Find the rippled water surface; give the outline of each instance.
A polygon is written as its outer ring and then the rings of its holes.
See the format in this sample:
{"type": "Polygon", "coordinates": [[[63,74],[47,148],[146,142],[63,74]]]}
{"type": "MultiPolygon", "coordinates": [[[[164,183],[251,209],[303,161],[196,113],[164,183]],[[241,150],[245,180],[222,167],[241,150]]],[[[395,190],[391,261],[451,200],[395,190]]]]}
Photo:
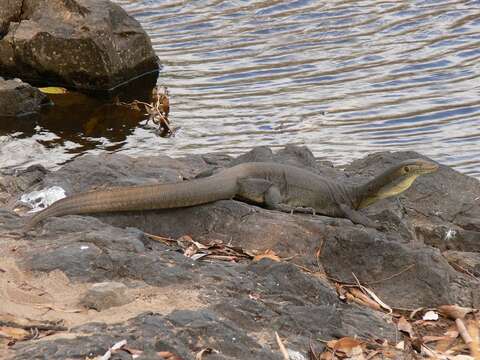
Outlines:
{"type": "MultiPolygon", "coordinates": [[[[201,153],[217,151],[239,154],[256,145],[282,146],[287,143],[309,146],[317,155],[341,164],[378,150],[414,150],[480,178],[480,1],[305,1],[228,1],[116,0],[120,5],[141,22],[148,33],[164,67],[158,83],[168,86],[171,96],[171,121],[181,128],[173,138],[162,138],[142,123],[133,127],[120,139],[105,134],[97,135],[95,146],[77,151],[76,140],[60,141],[46,148],[40,143],[41,153],[54,154],[57,163],[82,152],[115,151],[138,155],[201,153]]],[[[59,135],[39,128],[34,137],[37,143],[59,135]]]]}

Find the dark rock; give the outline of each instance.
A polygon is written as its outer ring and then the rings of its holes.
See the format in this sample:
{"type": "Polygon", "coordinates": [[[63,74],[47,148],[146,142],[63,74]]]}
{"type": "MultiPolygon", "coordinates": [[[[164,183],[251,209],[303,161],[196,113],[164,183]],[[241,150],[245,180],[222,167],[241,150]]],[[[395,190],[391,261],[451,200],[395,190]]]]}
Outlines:
{"type": "MultiPolygon", "coordinates": [[[[69,329],[74,338],[21,343],[11,347],[19,359],[35,358],[36,354],[48,354],[49,358],[80,357],[103,354],[115,342],[126,339],[130,348],[143,349],[147,359],[158,351],[170,351],[186,359],[195,359],[195,353],[208,346],[220,351],[211,359],[281,359],[274,336],[275,332],[287,340],[286,347],[305,356],[310,343],[319,351],[324,345],[318,339],[352,336],[395,340],[395,328],[378,312],[340,301],[330,281],[355,282],[352,273],[390,306],[405,308],[425,307],[453,303],[476,307],[480,304],[480,284],[474,273],[478,260],[477,223],[479,182],[442,166],[437,173],[419,177],[411,188],[398,198],[383,200],[366,209],[366,214],[384,223],[385,231],[368,229],[347,220],[319,216],[281,213],[230,200],[182,209],[50,218],[29,234],[32,240],[22,240],[16,260],[24,270],[38,272],[63,271],[75,282],[132,281],[160,288],[183,287],[198,293],[199,301],[204,305],[161,314],[146,313],[117,324],[89,323],[69,329]],[[142,231],[172,238],[189,235],[196,241],[222,240],[228,244],[250,250],[272,250],[282,257],[291,257],[290,261],[274,262],[267,259],[251,263],[234,263],[206,260],[194,261],[177,248],[149,239],[142,231]],[[449,247],[470,250],[470,255],[442,251],[449,247]],[[453,262],[467,269],[470,273],[454,266],[453,262]],[[307,268],[316,274],[305,273],[301,268],[307,268]],[[447,235],[453,228],[457,235],[447,235]]],[[[44,176],[42,186],[61,185],[71,193],[101,186],[183,181],[207,170],[230,165],[226,156],[194,156],[176,160],[165,157],[132,158],[116,155],[82,157],[73,161],[57,171],[44,176]]],[[[408,158],[421,157],[415,153],[380,153],[355,162],[343,172],[312,159],[307,149],[291,147],[275,154],[266,148],[260,148],[235,161],[275,161],[303,166],[338,180],[354,183],[365,181],[390,164],[408,158]]],[[[18,219],[12,212],[2,211],[0,215],[0,228],[10,230],[18,219]]]]}
{"type": "Polygon", "coordinates": [[[18,1],[3,0],[0,4],[0,41],[4,37],[8,30],[10,22],[17,22],[20,17],[21,9],[18,5],[18,1]]]}
{"type": "Polygon", "coordinates": [[[121,7],[106,0],[71,0],[67,1],[33,0],[1,0],[0,9],[0,71],[4,76],[19,77],[31,82],[48,82],[82,89],[105,90],[111,89],[133,78],[145,73],[158,70],[158,61],[148,37],[137,21],[128,15],[121,7]]]}
{"type": "Polygon", "coordinates": [[[480,252],[469,252],[455,251],[451,250],[449,251],[444,251],[443,255],[451,265],[461,271],[464,271],[468,274],[470,274],[475,277],[480,278],[480,252]]]}
{"type": "MultiPolygon", "coordinates": [[[[30,115],[39,111],[41,107],[49,102],[48,97],[37,89],[22,81],[17,79],[11,80],[5,80],[0,77],[0,117],[13,117],[26,115],[30,115]]],[[[0,63],[1,61],[1,54],[0,56],[0,63]]]]}

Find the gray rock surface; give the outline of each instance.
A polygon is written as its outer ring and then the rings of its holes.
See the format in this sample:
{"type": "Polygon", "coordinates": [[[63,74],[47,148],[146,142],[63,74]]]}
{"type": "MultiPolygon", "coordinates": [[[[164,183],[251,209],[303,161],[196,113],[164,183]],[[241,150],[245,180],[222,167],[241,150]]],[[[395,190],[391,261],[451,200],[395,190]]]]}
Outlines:
{"type": "Polygon", "coordinates": [[[49,101],[45,94],[44,94],[37,89],[18,79],[6,80],[0,77],[0,117],[14,117],[24,115],[28,115],[36,113],[40,110],[41,106],[47,104],[49,101]]]}
{"type": "MultiPolygon", "coordinates": [[[[195,353],[205,347],[212,347],[220,352],[211,359],[281,359],[273,334],[277,332],[287,340],[286,346],[305,355],[310,343],[319,351],[324,344],[317,340],[351,336],[367,338],[395,339],[395,329],[380,312],[340,301],[332,285],[332,280],[354,283],[353,273],[391,307],[412,308],[456,303],[477,308],[480,304],[480,282],[476,277],[449,265],[453,255],[446,258],[442,253],[446,248],[465,249],[478,256],[480,233],[478,226],[480,182],[441,165],[438,172],[418,178],[412,187],[398,198],[383,200],[365,210],[370,217],[382,221],[387,230],[379,231],[352,224],[349,220],[298,214],[292,215],[268,210],[232,200],[175,210],[51,218],[18,244],[23,250],[16,252],[16,260],[23,270],[44,273],[61,270],[74,282],[89,283],[112,281],[125,283],[135,281],[167,291],[172,286],[198,292],[202,307],[173,310],[165,313],[147,312],[115,324],[89,323],[69,329],[71,338],[18,343],[11,348],[17,359],[37,358],[47,353],[51,359],[104,353],[115,341],[127,339],[129,346],[153,352],[169,350],[186,359],[194,359],[195,353]],[[177,247],[153,240],[143,232],[174,238],[187,235],[200,242],[219,240],[242,249],[263,251],[270,249],[289,261],[276,262],[266,259],[256,262],[193,261],[177,247]],[[445,236],[449,229],[455,229],[455,235],[445,236]]],[[[314,157],[307,148],[289,147],[275,154],[266,148],[258,148],[237,159],[217,155],[193,156],[175,160],[164,156],[134,159],[120,155],[86,156],[75,160],[55,172],[45,174],[39,183],[37,168],[5,181],[19,180],[24,190],[28,181],[35,187],[61,185],[70,193],[107,185],[144,184],[154,182],[175,182],[242,161],[274,161],[301,166],[341,181],[354,182],[364,181],[394,162],[422,156],[413,152],[379,153],[353,163],[341,171],[314,157]]],[[[0,229],[10,230],[22,224],[21,218],[4,210],[0,215],[0,229]]],[[[10,196],[15,197],[15,192],[9,186],[10,196]]],[[[183,299],[176,297],[170,301],[177,302],[183,299]]]]}
{"type": "Polygon", "coordinates": [[[131,79],[147,72],[158,70],[158,61],[147,35],[136,20],[129,16],[121,7],[106,0],[0,0],[0,74],[10,77],[17,77],[30,82],[48,82],[82,89],[105,90],[111,89],[131,79]]]}
{"type": "Polygon", "coordinates": [[[91,286],[83,298],[81,299],[80,304],[88,308],[100,311],[108,309],[112,307],[117,307],[126,304],[132,300],[129,296],[126,295],[126,291],[127,287],[122,283],[116,282],[102,282],[100,283],[96,283],[91,286]]]}

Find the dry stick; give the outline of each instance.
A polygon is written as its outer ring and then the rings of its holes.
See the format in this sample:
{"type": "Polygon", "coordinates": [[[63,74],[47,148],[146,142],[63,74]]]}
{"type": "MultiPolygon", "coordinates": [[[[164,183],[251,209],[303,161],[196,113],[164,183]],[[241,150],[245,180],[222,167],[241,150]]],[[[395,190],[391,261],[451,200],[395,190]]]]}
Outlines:
{"type": "Polygon", "coordinates": [[[404,269],[386,278],[370,282],[367,283],[367,285],[375,284],[378,283],[386,281],[398,276],[407,271],[411,269],[411,268],[415,266],[415,264],[411,264],[404,269]]]}
{"type": "Polygon", "coordinates": [[[391,314],[393,311],[391,307],[386,304],[371,290],[362,285],[361,284],[355,274],[352,271],[352,274],[358,285],[361,290],[375,300],[380,306],[386,310],[391,314]]]}
{"type": "Polygon", "coordinates": [[[275,332],[275,335],[277,343],[284,358],[284,360],[290,360],[289,354],[288,353],[284,345],[277,332],[275,332]]]}
{"type": "Polygon", "coordinates": [[[480,346],[479,341],[480,343],[479,334],[479,329],[480,323],[477,321],[475,321],[475,324],[470,324],[468,327],[469,333],[471,334],[472,338],[472,342],[469,347],[470,347],[470,350],[471,354],[476,360],[480,360],[480,346]]]}
{"type": "Polygon", "coordinates": [[[476,276],[471,272],[467,269],[464,268],[458,264],[457,264],[453,262],[449,262],[450,265],[456,270],[466,274],[474,279],[478,280],[478,277],[476,276]]]}
{"type": "MultiPolygon", "coordinates": [[[[310,358],[314,358],[313,360],[320,360],[317,356],[313,347],[312,341],[310,338],[309,344],[310,348],[309,351],[310,349],[310,354],[311,354],[310,358]]],[[[309,359],[311,360],[313,359],[309,359]]]]}
{"type": "Polygon", "coordinates": [[[469,345],[472,343],[472,339],[465,326],[465,325],[461,319],[457,318],[455,321],[456,324],[458,329],[459,333],[466,344],[469,345]]]}

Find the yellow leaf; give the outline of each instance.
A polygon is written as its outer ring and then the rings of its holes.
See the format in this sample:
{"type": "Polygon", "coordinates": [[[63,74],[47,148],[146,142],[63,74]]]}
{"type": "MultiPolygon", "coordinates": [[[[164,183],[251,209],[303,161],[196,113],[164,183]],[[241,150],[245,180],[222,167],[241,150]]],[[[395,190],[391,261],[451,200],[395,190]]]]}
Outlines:
{"type": "Polygon", "coordinates": [[[47,94],[63,94],[67,93],[67,89],[60,87],[43,87],[38,89],[40,90],[40,91],[47,94]]]}
{"type": "Polygon", "coordinates": [[[279,262],[280,261],[281,261],[280,257],[272,250],[268,249],[263,254],[259,254],[255,256],[254,255],[253,261],[255,262],[259,261],[264,258],[267,258],[271,260],[279,262]]]}

